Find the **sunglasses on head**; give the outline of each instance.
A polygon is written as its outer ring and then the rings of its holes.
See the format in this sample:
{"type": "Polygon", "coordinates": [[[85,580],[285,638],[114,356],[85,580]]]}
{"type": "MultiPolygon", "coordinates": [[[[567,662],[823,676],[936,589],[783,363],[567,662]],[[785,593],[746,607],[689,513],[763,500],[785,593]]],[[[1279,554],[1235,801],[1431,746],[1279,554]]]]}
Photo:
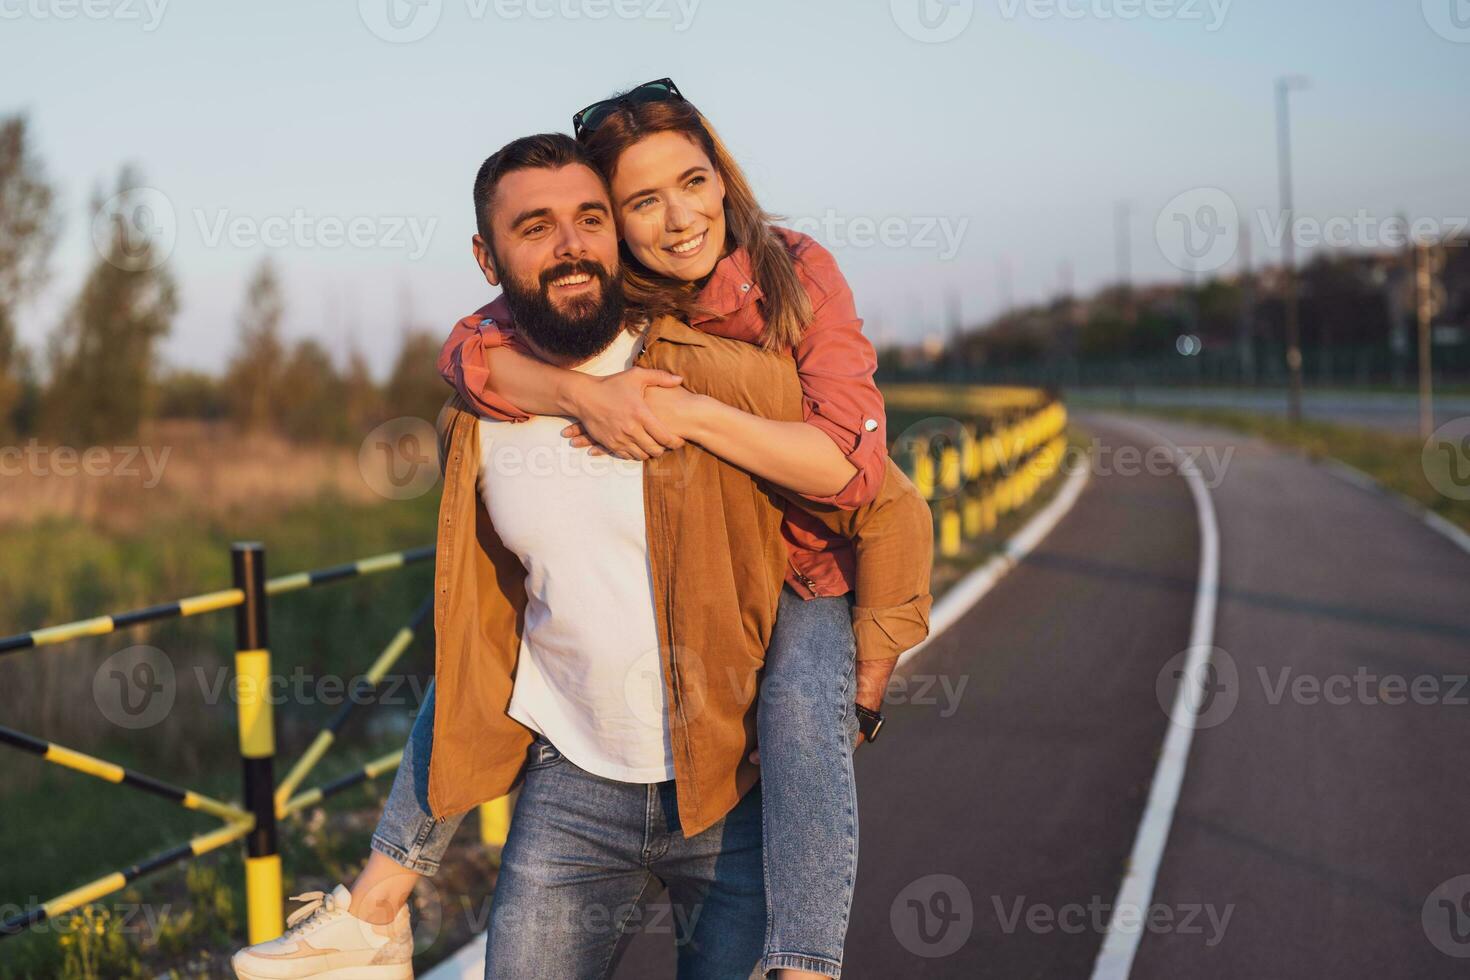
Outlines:
{"type": "Polygon", "coordinates": [[[662,101],[685,101],[672,79],[668,77],[645,83],[621,95],[594,103],[574,114],[573,119],[574,136],[579,139],[594,132],[612,112],[622,107],[662,101]]]}

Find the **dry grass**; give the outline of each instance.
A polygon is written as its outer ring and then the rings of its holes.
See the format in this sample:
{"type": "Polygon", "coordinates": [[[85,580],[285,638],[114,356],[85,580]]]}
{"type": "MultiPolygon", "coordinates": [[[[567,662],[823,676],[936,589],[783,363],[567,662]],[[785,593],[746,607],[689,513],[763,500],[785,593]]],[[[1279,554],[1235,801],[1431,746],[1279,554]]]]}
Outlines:
{"type": "Polygon", "coordinates": [[[273,513],[329,491],[350,502],[372,503],[380,500],[360,475],[355,448],[321,445],[300,445],[269,434],[242,435],[225,423],[172,420],[150,424],[136,441],[100,447],[67,447],[39,440],[15,444],[0,462],[0,528],[21,526],[53,517],[107,531],[132,533],[160,514],[182,521],[191,517],[273,513]]]}

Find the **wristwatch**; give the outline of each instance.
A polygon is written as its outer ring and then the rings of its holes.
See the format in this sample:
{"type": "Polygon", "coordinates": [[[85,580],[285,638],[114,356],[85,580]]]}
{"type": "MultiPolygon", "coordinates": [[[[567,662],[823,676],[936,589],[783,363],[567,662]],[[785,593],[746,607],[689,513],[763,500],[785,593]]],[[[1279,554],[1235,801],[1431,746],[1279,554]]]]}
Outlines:
{"type": "Polygon", "coordinates": [[[875,742],[884,724],[884,717],[881,712],[872,710],[860,704],[855,704],[855,709],[859,722],[860,731],[866,742],[875,742]]]}

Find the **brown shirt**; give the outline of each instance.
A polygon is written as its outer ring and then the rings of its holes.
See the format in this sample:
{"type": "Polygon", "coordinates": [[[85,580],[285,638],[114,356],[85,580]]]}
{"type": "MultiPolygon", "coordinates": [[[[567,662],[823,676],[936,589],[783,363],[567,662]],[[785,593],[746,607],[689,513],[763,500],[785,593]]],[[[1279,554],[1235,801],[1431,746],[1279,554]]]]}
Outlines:
{"type": "MultiPolygon", "coordinates": [[[[681,825],[689,837],[720,820],[756,781],[759,770],[747,760],[755,745],[755,698],[786,571],[787,551],[781,529],[786,500],[746,472],[691,444],[644,464],[644,506],[681,825]]],[[[505,794],[519,781],[532,732],[508,716],[526,603],[524,567],[495,532],[481,498],[478,417],[457,394],[443,407],[437,424],[445,480],[439,515],[435,579],[436,709],[429,779],[429,805],[435,816],[449,816],[505,794]]],[[[932,533],[927,505],[892,463],[876,501],[854,512],[805,503],[836,532],[853,539],[859,561],[854,629],[862,659],[886,659],[917,643],[927,632],[932,533]]],[[[791,356],[699,332],[670,317],[653,322],[637,364],[681,374],[689,388],[767,418],[800,421],[803,415],[802,394],[791,356]]]]}

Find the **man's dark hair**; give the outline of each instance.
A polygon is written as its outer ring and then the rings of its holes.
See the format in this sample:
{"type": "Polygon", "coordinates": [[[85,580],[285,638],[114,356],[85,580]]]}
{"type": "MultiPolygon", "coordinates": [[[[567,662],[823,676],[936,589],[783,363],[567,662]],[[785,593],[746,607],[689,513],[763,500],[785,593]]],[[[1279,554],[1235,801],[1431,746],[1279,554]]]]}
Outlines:
{"type": "Polygon", "coordinates": [[[507,144],[487,158],[482,164],[475,179],[473,191],[477,230],[494,253],[489,212],[490,204],[500,181],[508,174],[518,170],[546,168],[553,169],[573,164],[585,165],[595,173],[600,173],[580,145],[570,136],[559,133],[545,133],[519,138],[507,144]]]}

